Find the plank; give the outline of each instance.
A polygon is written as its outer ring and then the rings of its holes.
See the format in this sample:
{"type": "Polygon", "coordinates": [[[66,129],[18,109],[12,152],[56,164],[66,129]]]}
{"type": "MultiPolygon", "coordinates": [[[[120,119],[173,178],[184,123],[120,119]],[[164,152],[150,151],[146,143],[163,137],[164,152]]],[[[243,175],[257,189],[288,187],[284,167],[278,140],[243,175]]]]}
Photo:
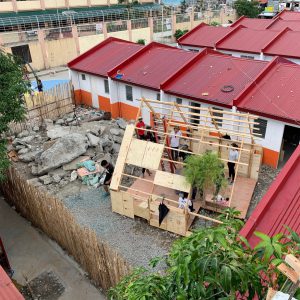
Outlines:
{"type": "Polygon", "coordinates": [[[129,193],[122,191],[123,210],[123,214],[128,217],[133,218],[134,218],[134,209],[133,198],[129,193]]]}
{"type": "Polygon", "coordinates": [[[160,163],[162,156],[164,148],[164,145],[151,142],[147,142],[147,144],[143,159],[142,163],[142,167],[154,170],[158,170],[160,165],[160,163]]]}
{"type": "Polygon", "coordinates": [[[283,263],[281,263],[278,267],[277,265],[278,270],[279,270],[295,284],[298,281],[299,277],[296,271],[294,271],[294,270],[283,263]]]}
{"type": "Polygon", "coordinates": [[[141,167],[142,165],[143,160],[147,145],[147,141],[141,140],[139,140],[135,138],[133,138],[130,145],[128,152],[127,158],[126,159],[126,163],[141,167]]]}
{"type": "Polygon", "coordinates": [[[116,163],[114,172],[110,186],[111,191],[112,190],[116,190],[117,192],[122,176],[122,175],[124,168],[126,159],[128,152],[132,139],[135,129],[134,130],[134,125],[127,125],[123,138],[118,157],[116,163]]]}
{"type": "Polygon", "coordinates": [[[111,197],[112,211],[118,213],[122,215],[124,214],[123,205],[122,193],[118,191],[111,191],[110,193],[111,197]]]}
{"type": "Polygon", "coordinates": [[[300,278],[300,260],[299,260],[294,256],[292,254],[288,254],[287,256],[286,254],[285,260],[287,264],[293,268],[298,275],[298,278],[300,278]]]}

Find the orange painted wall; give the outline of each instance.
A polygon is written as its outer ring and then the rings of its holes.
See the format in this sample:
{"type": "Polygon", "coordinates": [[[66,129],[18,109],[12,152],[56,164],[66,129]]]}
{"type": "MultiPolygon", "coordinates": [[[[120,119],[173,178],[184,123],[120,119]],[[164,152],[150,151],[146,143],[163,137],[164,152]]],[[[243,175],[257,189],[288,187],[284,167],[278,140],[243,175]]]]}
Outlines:
{"type": "Polygon", "coordinates": [[[129,120],[135,120],[139,109],[140,108],[136,107],[123,103],[119,102],[117,103],[115,103],[111,104],[111,110],[112,118],[122,117],[123,118],[129,120]]]}
{"type": "Polygon", "coordinates": [[[277,168],[277,166],[279,158],[279,152],[274,151],[267,148],[263,148],[263,159],[262,163],[273,167],[276,168],[277,168]]]}
{"type": "Polygon", "coordinates": [[[74,92],[75,100],[75,105],[84,104],[88,106],[92,106],[92,97],[91,93],[83,90],[75,90],[74,92]]]}
{"type": "Polygon", "coordinates": [[[82,100],[81,99],[81,91],[80,89],[78,90],[74,90],[75,104],[76,105],[80,105],[82,100]]]}
{"type": "Polygon", "coordinates": [[[98,96],[99,107],[101,111],[102,110],[107,112],[111,112],[111,108],[110,99],[106,97],[100,96],[98,96]]]}

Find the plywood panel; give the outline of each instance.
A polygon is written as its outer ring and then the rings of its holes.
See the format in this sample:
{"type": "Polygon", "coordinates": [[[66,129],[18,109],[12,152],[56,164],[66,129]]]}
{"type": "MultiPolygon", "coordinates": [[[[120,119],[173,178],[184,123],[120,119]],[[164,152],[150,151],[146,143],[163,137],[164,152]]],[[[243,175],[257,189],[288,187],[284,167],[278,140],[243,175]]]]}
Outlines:
{"type": "Polygon", "coordinates": [[[142,167],[147,168],[154,170],[160,169],[159,168],[159,167],[161,159],[163,152],[164,147],[162,144],[158,144],[150,142],[148,142],[146,148],[142,163],[142,167]]]}
{"type": "Polygon", "coordinates": [[[126,161],[126,163],[131,164],[137,166],[142,166],[142,164],[143,160],[147,145],[147,141],[140,140],[133,138],[131,143],[129,149],[126,161]]]}
{"type": "Polygon", "coordinates": [[[123,214],[128,217],[133,218],[134,218],[134,212],[133,197],[129,194],[126,192],[122,192],[123,208],[123,214]]]}
{"type": "Polygon", "coordinates": [[[118,190],[118,189],[124,168],[125,163],[128,151],[130,146],[134,131],[134,125],[127,125],[122,142],[117,160],[114,172],[110,186],[110,189],[114,190],[118,190]]]}
{"type": "Polygon", "coordinates": [[[261,164],[262,157],[261,154],[253,154],[251,169],[250,178],[257,180],[258,179],[259,171],[261,164]]]}
{"type": "Polygon", "coordinates": [[[110,193],[111,197],[112,211],[118,213],[122,215],[124,214],[123,209],[123,203],[122,194],[121,192],[111,191],[110,193]]]}
{"type": "Polygon", "coordinates": [[[154,178],[154,184],[157,185],[167,187],[176,190],[184,191],[185,192],[189,192],[191,187],[189,183],[187,183],[184,176],[179,175],[161,171],[157,171],[154,178]]]}

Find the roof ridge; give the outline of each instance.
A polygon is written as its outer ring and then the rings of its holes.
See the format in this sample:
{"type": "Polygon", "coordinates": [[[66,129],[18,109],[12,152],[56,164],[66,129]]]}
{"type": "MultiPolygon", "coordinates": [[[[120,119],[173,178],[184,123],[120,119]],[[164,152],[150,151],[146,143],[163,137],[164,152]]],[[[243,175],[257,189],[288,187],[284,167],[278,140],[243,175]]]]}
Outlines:
{"type": "Polygon", "coordinates": [[[180,44],[181,44],[180,41],[185,38],[189,36],[200,28],[210,26],[206,24],[207,23],[201,22],[200,24],[195,27],[194,28],[183,35],[178,39],[177,38],[177,43],[180,44]]]}
{"type": "Polygon", "coordinates": [[[232,34],[233,34],[239,30],[243,28],[247,28],[243,25],[238,25],[238,26],[233,28],[233,30],[223,36],[222,38],[215,42],[215,48],[217,48],[218,44],[222,43],[225,40],[232,34]]]}
{"type": "Polygon", "coordinates": [[[282,30],[270,41],[261,49],[261,52],[263,52],[270,46],[275,42],[276,42],[276,40],[287,32],[291,30],[289,27],[287,27],[282,30]]]}

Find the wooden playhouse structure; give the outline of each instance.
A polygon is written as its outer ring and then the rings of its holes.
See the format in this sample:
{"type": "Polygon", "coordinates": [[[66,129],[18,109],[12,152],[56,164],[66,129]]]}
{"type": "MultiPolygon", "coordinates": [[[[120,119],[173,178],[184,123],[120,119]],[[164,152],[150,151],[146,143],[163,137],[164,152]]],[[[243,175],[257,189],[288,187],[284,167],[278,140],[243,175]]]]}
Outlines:
{"type": "Polygon", "coordinates": [[[257,117],[249,114],[226,111],[222,114],[216,109],[176,104],[178,103],[147,100],[142,98],[137,117],[142,116],[150,121],[151,127],[150,132],[155,133],[156,143],[148,141],[137,139],[136,134],[137,127],[133,124],[127,126],[123,139],[110,186],[111,193],[112,211],[131,218],[136,216],[146,219],[150,225],[184,236],[190,234],[189,229],[193,221],[197,217],[220,224],[220,221],[199,214],[200,207],[221,213],[226,207],[234,207],[241,212],[240,218],[245,218],[257,180],[262,158],[262,147],[255,144],[255,140],[259,138],[259,134],[254,134],[253,129],[257,117]],[[182,133],[181,143],[187,146],[179,151],[190,155],[201,155],[207,151],[214,151],[225,165],[228,161],[228,153],[233,142],[237,144],[239,156],[236,165],[236,176],[233,184],[223,188],[220,193],[229,201],[217,202],[212,196],[213,192],[207,192],[204,200],[198,194],[193,202],[195,211],[191,212],[186,208],[178,208],[178,191],[187,192],[191,196],[192,188],[186,181],[182,173],[185,164],[184,161],[173,161],[171,153],[170,136],[174,126],[179,126],[182,133]],[[149,169],[152,174],[144,178],[135,176],[126,171],[126,165],[149,169]],[[159,205],[163,202],[170,209],[163,222],[159,226],[159,205]],[[131,185],[129,186],[123,183],[126,177],[131,179],[131,185]]]}

